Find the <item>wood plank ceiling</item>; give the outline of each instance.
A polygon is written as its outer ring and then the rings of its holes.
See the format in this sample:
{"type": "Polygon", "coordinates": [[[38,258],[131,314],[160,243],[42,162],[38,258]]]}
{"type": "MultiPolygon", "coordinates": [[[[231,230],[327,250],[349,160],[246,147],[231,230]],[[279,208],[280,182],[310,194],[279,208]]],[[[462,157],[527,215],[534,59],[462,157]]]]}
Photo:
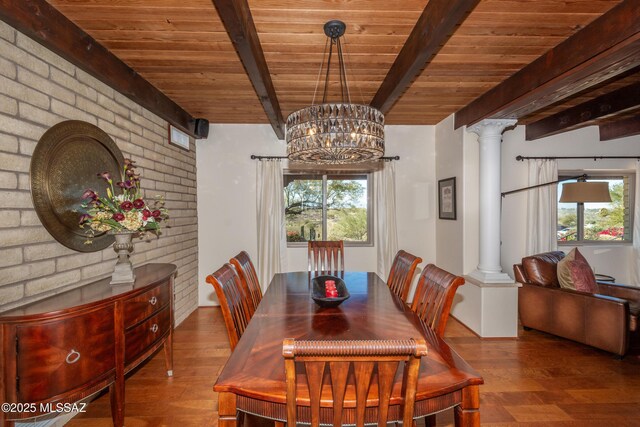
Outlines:
{"type": "MultiPolygon", "coordinates": [[[[214,123],[269,123],[264,110],[211,0],[47,0],[52,5],[192,115],[205,118],[214,123]]],[[[435,124],[468,104],[617,5],[621,0],[482,0],[386,115],[386,124],[435,124]]],[[[247,0],[284,118],[291,112],[310,104],[313,97],[326,39],[322,27],[329,19],[341,19],[347,24],[347,67],[353,101],[367,103],[371,101],[426,5],[428,0],[391,1],[387,0],[247,0]]],[[[520,123],[530,123],[639,80],[638,72],[629,72],[618,82],[603,84],[521,118],[520,123]]]]}

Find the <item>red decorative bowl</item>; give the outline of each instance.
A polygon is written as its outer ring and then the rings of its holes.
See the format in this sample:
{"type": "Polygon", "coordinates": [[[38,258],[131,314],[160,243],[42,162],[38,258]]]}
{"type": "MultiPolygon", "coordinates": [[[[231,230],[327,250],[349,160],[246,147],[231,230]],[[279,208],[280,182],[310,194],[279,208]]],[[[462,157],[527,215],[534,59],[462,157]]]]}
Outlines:
{"type": "Polygon", "coordinates": [[[337,307],[345,300],[349,298],[350,296],[345,283],[341,278],[329,275],[323,275],[312,278],[312,299],[321,307],[326,308],[337,307]],[[325,287],[325,282],[328,280],[334,280],[338,295],[339,296],[331,298],[326,296],[325,287]]]}

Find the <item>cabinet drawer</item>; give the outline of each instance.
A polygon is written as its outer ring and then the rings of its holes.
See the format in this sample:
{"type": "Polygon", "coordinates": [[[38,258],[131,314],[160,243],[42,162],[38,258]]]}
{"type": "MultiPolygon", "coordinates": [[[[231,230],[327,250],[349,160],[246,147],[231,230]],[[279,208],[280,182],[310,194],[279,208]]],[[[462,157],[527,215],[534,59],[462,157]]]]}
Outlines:
{"type": "Polygon", "coordinates": [[[124,303],[124,312],[125,328],[129,328],[153,314],[161,309],[170,302],[169,283],[165,282],[138,296],[128,299],[124,303]]]}
{"type": "Polygon", "coordinates": [[[166,305],[164,309],[146,321],[126,332],[125,339],[125,364],[132,362],[137,357],[150,347],[154,343],[168,332],[171,326],[170,321],[170,307],[166,305]]]}
{"type": "Polygon", "coordinates": [[[17,399],[22,402],[37,402],[75,389],[81,386],[105,377],[115,366],[114,355],[115,351],[114,317],[113,306],[108,306],[100,309],[79,314],[71,314],[67,318],[53,321],[22,325],[16,328],[17,370],[17,399]]]}

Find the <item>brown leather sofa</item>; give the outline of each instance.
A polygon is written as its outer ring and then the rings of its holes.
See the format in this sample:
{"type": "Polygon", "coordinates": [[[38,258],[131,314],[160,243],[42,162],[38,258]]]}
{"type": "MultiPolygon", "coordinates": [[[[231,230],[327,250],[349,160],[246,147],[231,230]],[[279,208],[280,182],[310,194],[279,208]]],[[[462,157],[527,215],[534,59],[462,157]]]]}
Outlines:
{"type": "Polygon", "coordinates": [[[557,264],[564,256],[564,252],[556,251],[529,256],[522,259],[522,263],[514,265],[515,279],[523,285],[519,290],[519,315],[523,327],[542,331],[601,349],[621,356],[625,355],[630,347],[637,348],[640,344],[640,329],[638,322],[640,311],[640,288],[611,283],[597,282],[599,293],[593,294],[560,288],[557,275],[557,264]]]}

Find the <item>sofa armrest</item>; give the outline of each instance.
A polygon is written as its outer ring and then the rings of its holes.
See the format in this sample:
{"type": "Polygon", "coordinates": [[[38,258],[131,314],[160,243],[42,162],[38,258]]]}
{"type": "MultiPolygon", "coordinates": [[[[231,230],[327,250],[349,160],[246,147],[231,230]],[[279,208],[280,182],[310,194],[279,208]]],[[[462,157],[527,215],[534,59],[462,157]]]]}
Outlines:
{"type": "Polygon", "coordinates": [[[626,300],[631,302],[640,303],[640,288],[627,285],[605,282],[597,282],[599,293],[603,295],[606,295],[626,300]]]}
{"type": "Polygon", "coordinates": [[[514,273],[515,281],[521,283],[528,283],[528,281],[525,276],[524,270],[522,264],[514,264],[513,269],[514,269],[514,273]]]}
{"type": "Polygon", "coordinates": [[[597,299],[609,301],[613,303],[620,304],[628,304],[628,300],[625,299],[612,296],[600,294],[588,294],[590,295],[597,299]]]}
{"type": "Polygon", "coordinates": [[[545,288],[541,286],[523,283],[518,292],[518,310],[520,319],[522,326],[546,332],[553,333],[553,308],[554,294],[553,289],[545,288]]]}
{"type": "Polygon", "coordinates": [[[578,296],[586,298],[594,298],[607,301],[614,303],[621,304],[628,302],[628,300],[624,298],[620,298],[615,296],[603,293],[597,292],[599,293],[592,293],[565,288],[557,288],[554,290],[568,294],[572,294],[578,296]]]}

